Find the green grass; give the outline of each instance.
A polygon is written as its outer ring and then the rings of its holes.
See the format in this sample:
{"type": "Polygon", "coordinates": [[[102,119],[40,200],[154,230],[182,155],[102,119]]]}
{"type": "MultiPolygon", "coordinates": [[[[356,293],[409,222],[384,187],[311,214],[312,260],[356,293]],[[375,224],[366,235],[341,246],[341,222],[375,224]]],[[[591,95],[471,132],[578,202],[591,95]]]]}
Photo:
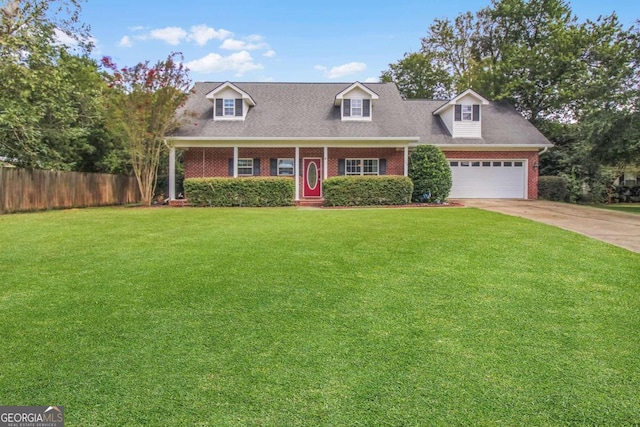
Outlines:
{"type": "Polygon", "coordinates": [[[622,212],[636,214],[640,214],[640,204],[600,204],[595,207],[606,209],[622,212]]]}
{"type": "Polygon", "coordinates": [[[64,405],[68,426],[134,425],[258,426],[577,425],[638,425],[640,413],[640,255],[572,233],[517,218],[471,209],[367,209],[345,210],[260,209],[140,209],[108,208],[0,216],[0,402],[4,405],[64,405]]]}

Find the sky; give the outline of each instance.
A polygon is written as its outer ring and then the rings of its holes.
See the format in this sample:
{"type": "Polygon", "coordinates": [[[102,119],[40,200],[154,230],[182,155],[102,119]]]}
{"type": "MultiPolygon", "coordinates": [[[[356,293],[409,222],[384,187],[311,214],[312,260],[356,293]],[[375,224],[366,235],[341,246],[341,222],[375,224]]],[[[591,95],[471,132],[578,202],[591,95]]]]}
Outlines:
{"type": "MultiPolygon", "coordinates": [[[[195,0],[170,1],[154,0],[88,0],[82,4],[81,21],[91,26],[91,34],[96,46],[92,54],[96,59],[107,55],[119,66],[129,66],[148,60],[152,63],[165,59],[172,52],[182,52],[192,81],[281,82],[333,82],[376,81],[389,64],[398,61],[407,52],[417,51],[429,25],[437,18],[453,18],[460,13],[468,11],[474,12],[488,5],[490,0],[416,0],[374,1],[350,0],[243,1],[195,0]]],[[[570,5],[579,22],[616,12],[625,27],[631,26],[640,16],[640,0],[572,0],[570,5]]]]}

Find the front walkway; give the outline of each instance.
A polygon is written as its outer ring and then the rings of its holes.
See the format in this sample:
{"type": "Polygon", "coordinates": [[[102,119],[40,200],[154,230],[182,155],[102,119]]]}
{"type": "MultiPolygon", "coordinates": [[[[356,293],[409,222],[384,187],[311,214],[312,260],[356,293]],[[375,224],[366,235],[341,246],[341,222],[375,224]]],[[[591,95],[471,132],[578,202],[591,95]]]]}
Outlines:
{"type": "Polygon", "coordinates": [[[640,215],[631,214],[586,206],[537,200],[509,200],[487,199],[467,199],[459,201],[466,206],[520,217],[555,226],[582,234],[635,252],[640,253],[640,215]]]}

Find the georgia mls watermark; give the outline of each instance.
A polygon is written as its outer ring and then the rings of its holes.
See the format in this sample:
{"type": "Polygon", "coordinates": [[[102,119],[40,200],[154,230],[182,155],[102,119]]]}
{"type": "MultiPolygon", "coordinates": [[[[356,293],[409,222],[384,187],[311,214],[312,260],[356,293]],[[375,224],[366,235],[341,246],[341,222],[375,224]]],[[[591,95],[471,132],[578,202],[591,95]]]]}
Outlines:
{"type": "Polygon", "coordinates": [[[0,406],[0,427],[64,427],[64,406],[0,406]]]}

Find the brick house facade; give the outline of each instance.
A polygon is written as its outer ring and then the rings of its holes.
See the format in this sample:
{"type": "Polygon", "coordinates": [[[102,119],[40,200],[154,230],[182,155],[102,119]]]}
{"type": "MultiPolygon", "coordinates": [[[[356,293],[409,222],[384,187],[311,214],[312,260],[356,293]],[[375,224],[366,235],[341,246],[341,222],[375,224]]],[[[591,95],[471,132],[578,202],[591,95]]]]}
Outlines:
{"type": "Polygon", "coordinates": [[[197,83],[183,110],[189,118],[177,132],[166,138],[170,150],[170,198],[175,199],[175,149],[183,150],[185,178],[214,177],[272,176],[286,170],[283,174],[297,180],[295,201],[303,201],[305,196],[300,189],[306,180],[303,162],[315,159],[322,179],[345,174],[407,175],[409,154],[413,147],[424,143],[440,146],[453,167],[470,166],[455,173],[451,197],[481,197],[485,195],[537,199],[539,151],[551,146],[550,142],[511,107],[502,103],[491,103],[470,89],[448,101],[426,100],[410,101],[402,99],[395,85],[388,83],[361,84],[319,83],[197,83]],[[290,168],[279,169],[280,162],[290,168]]]}

